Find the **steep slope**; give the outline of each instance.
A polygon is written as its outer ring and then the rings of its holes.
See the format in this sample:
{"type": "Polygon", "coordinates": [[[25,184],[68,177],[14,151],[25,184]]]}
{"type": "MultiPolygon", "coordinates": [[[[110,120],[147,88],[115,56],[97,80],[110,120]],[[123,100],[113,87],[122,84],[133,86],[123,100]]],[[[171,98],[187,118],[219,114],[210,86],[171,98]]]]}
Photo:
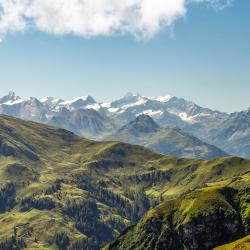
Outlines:
{"type": "Polygon", "coordinates": [[[3,104],[10,105],[16,102],[20,102],[22,100],[21,97],[17,96],[16,95],[13,91],[10,91],[7,95],[0,98],[0,105],[3,104]]]}
{"type": "Polygon", "coordinates": [[[53,116],[48,122],[48,124],[69,130],[79,135],[89,138],[98,139],[108,133],[114,129],[114,125],[112,121],[108,118],[103,116],[99,113],[93,109],[82,109],[70,111],[65,108],[63,108],[53,116]]]}
{"type": "Polygon", "coordinates": [[[52,97],[44,97],[39,100],[33,97],[26,100],[19,97],[13,91],[0,99],[0,113],[11,116],[27,120],[39,122],[46,124],[48,124],[69,130],[79,135],[92,139],[99,139],[114,129],[115,123],[110,118],[106,117],[105,112],[101,106],[90,96],[86,96],[75,98],[72,100],[67,101],[52,97]]]}
{"type": "Polygon", "coordinates": [[[73,110],[82,109],[87,106],[95,104],[97,102],[90,96],[82,96],[84,97],[79,97],[72,99],[74,100],[67,101],[63,101],[59,103],[58,104],[59,107],[65,107],[69,109],[69,110],[73,110]]]}
{"type": "Polygon", "coordinates": [[[24,119],[29,120],[41,122],[46,122],[46,114],[48,111],[48,107],[44,106],[39,100],[33,97],[29,98],[28,100],[24,100],[22,99],[18,96],[16,96],[14,92],[11,92],[6,96],[0,99],[0,113],[2,114],[9,115],[15,117],[24,119]]]}
{"type": "Polygon", "coordinates": [[[160,126],[156,123],[154,121],[150,116],[146,115],[139,115],[137,118],[121,128],[122,129],[119,129],[117,133],[124,134],[124,135],[126,134],[134,136],[140,136],[140,134],[145,134],[157,132],[160,130],[160,126]]]}
{"type": "Polygon", "coordinates": [[[241,155],[239,156],[250,158],[250,108],[249,110],[231,114],[228,119],[219,125],[218,128],[211,131],[207,139],[208,140],[223,148],[228,152],[235,155],[241,155]]]}
{"type": "Polygon", "coordinates": [[[111,139],[133,144],[141,145],[161,153],[172,155],[179,157],[184,157],[210,159],[226,156],[227,154],[218,148],[203,142],[200,140],[190,135],[185,133],[179,129],[173,128],[161,128],[150,116],[146,115],[139,115],[137,118],[121,128],[116,133],[112,135],[107,137],[110,141],[111,139]]]}
{"type": "Polygon", "coordinates": [[[215,248],[214,250],[237,250],[241,249],[242,250],[246,250],[250,249],[250,235],[247,236],[243,238],[228,244],[223,245],[215,248]]]}
{"type": "MultiPolygon", "coordinates": [[[[205,250],[209,250],[217,246],[233,241],[242,237],[250,233],[250,222],[249,183],[250,177],[249,173],[233,179],[225,180],[222,182],[208,184],[207,187],[195,190],[176,199],[170,200],[159,205],[145,214],[139,223],[123,232],[116,241],[108,245],[105,249],[108,250],[147,249],[147,250],[168,249],[182,250],[187,249],[193,250],[198,249],[205,250]]],[[[249,249],[244,247],[249,246],[249,237],[234,243],[216,248],[217,249],[249,249]]]]}
{"type": "Polygon", "coordinates": [[[236,177],[250,170],[250,162],[240,158],[223,158],[210,161],[206,161],[195,159],[180,159],[157,154],[142,147],[116,142],[95,142],[80,138],[68,131],[49,126],[8,117],[0,115],[0,136],[1,140],[0,163],[0,249],[66,249],[98,249],[115,238],[128,226],[137,222],[142,215],[151,207],[155,206],[164,199],[168,200],[189,191],[206,185],[206,183],[236,177]]]}

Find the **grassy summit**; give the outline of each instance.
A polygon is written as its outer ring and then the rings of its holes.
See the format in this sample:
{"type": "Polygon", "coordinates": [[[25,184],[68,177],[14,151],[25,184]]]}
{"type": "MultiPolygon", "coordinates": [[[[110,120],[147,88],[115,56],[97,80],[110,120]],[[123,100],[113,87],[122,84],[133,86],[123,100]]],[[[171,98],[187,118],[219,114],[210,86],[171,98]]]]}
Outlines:
{"type": "MultiPolygon", "coordinates": [[[[225,157],[209,161],[193,159],[185,159],[161,155],[139,146],[116,142],[95,142],[81,138],[68,131],[32,122],[23,121],[5,116],[0,116],[0,249],[24,248],[30,249],[98,249],[116,238],[125,228],[138,221],[146,211],[165,200],[171,200],[198,188],[203,188],[218,181],[224,185],[230,179],[245,175],[250,169],[250,162],[240,158],[225,157]]],[[[193,203],[188,199],[183,205],[183,211],[187,211],[186,220],[193,217],[187,208],[193,203]]],[[[223,199],[224,195],[216,191],[214,199],[223,199]]],[[[242,214],[247,221],[249,210],[247,206],[242,214]]],[[[203,195],[197,194],[197,207],[202,200],[203,195]]],[[[230,211],[234,214],[234,208],[230,211]]]]}

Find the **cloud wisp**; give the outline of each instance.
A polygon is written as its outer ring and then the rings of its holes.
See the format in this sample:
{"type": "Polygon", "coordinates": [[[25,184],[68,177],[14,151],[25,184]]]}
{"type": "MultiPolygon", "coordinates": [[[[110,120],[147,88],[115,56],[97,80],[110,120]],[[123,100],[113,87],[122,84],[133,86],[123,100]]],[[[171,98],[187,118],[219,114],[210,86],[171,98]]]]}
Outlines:
{"type": "Polygon", "coordinates": [[[106,36],[117,34],[131,34],[137,38],[147,39],[152,37],[165,27],[169,27],[173,25],[176,20],[186,16],[187,11],[189,4],[208,4],[219,10],[231,5],[233,0],[69,0],[0,0],[0,41],[9,33],[22,32],[31,29],[35,29],[40,31],[58,35],[62,35],[71,34],[83,37],[106,36]]]}

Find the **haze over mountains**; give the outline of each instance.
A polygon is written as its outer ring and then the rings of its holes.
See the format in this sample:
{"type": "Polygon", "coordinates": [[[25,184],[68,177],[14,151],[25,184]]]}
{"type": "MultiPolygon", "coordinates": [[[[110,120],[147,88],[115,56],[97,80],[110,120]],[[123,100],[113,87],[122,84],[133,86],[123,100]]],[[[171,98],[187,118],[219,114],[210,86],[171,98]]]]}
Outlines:
{"type": "Polygon", "coordinates": [[[114,135],[121,127],[136,119],[140,115],[144,114],[150,116],[160,126],[164,128],[177,128],[188,134],[198,138],[202,141],[216,146],[230,154],[250,158],[250,110],[229,114],[201,107],[192,102],[180,98],[167,96],[150,97],[146,97],[139,95],[127,94],[122,98],[108,103],[98,102],[93,98],[89,96],[80,97],[67,101],[52,97],[47,97],[39,99],[33,97],[25,100],[11,92],[9,94],[0,99],[0,113],[20,118],[49,124],[67,129],[77,134],[91,139],[102,140],[114,135]]]}
{"type": "Polygon", "coordinates": [[[132,121],[125,125],[110,136],[105,139],[111,140],[115,140],[124,142],[132,144],[141,145],[151,149],[157,152],[169,155],[173,155],[179,157],[190,157],[195,158],[212,159],[227,156],[227,154],[218,148],[203,142],[195,137],[188,134],[176,128],[163,128],[158,125],[150,116],[146,115],[139,115],[132,121]]]}

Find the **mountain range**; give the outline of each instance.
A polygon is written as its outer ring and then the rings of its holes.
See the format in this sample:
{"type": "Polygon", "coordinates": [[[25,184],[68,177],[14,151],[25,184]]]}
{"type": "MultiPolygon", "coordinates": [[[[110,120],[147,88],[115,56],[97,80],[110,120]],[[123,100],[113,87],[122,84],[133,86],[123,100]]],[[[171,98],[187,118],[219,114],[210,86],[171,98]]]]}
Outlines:
{"type": "MultiPolygon", "coordinates": [[[[224,157],[210,160],[179,158],[156,153],[140,146],[117,142],[97,142],[80,137],[66,130],[43,124],[0,115],[0,249],[57,250],[73,250],[86,249],[95,250],[103,248],[110,249],[176,249],[207,250],[242,239],[243,244],[247,243],[247,236],[250,232],[250,204],[249,199],[250,161],[239,157],[224,157]]],[[[152,126],[146,129],[154,129],[155,125],[151,120],[152,126]]]]}
{"type": "Polygon", "coordinates": [[[212,145],[203,142],[195,137],[188,134],[179,129],[175,128],[163,128],[158,125],[150,116],[142,114],[138,116],[132,121],[125,125],[114,133],[106,138],[106,140],[114,140],[142,146],[149,148],[153,150],[164,154],[171,155],[179,157],[188,157],[208,159],[212,159],[227,156],[227,154],[218,148],[212,145]]]}
{"type": "Polygon", "coordinates": [[[229,114],[201,107],[193,102],[180,98],[168,96],[146,97],[139,95],[127,94],[122,98],[108,103],[98,102],[90,96],[79,97],[69,101],[51,97],[23,99],[11,92],[0,99],[0,113],[28,120],[40,122],[67,129],[77,134],[91,139],[102,140],[117,133],[117,131],[140,115],[144,114],[150,116],[163,128],[175,128],[180,129],[185,133],[197,138],[202,141],[220,148],[227,153],[233,155],[250,158],[250,111],[248,110],[229,114]]]}

